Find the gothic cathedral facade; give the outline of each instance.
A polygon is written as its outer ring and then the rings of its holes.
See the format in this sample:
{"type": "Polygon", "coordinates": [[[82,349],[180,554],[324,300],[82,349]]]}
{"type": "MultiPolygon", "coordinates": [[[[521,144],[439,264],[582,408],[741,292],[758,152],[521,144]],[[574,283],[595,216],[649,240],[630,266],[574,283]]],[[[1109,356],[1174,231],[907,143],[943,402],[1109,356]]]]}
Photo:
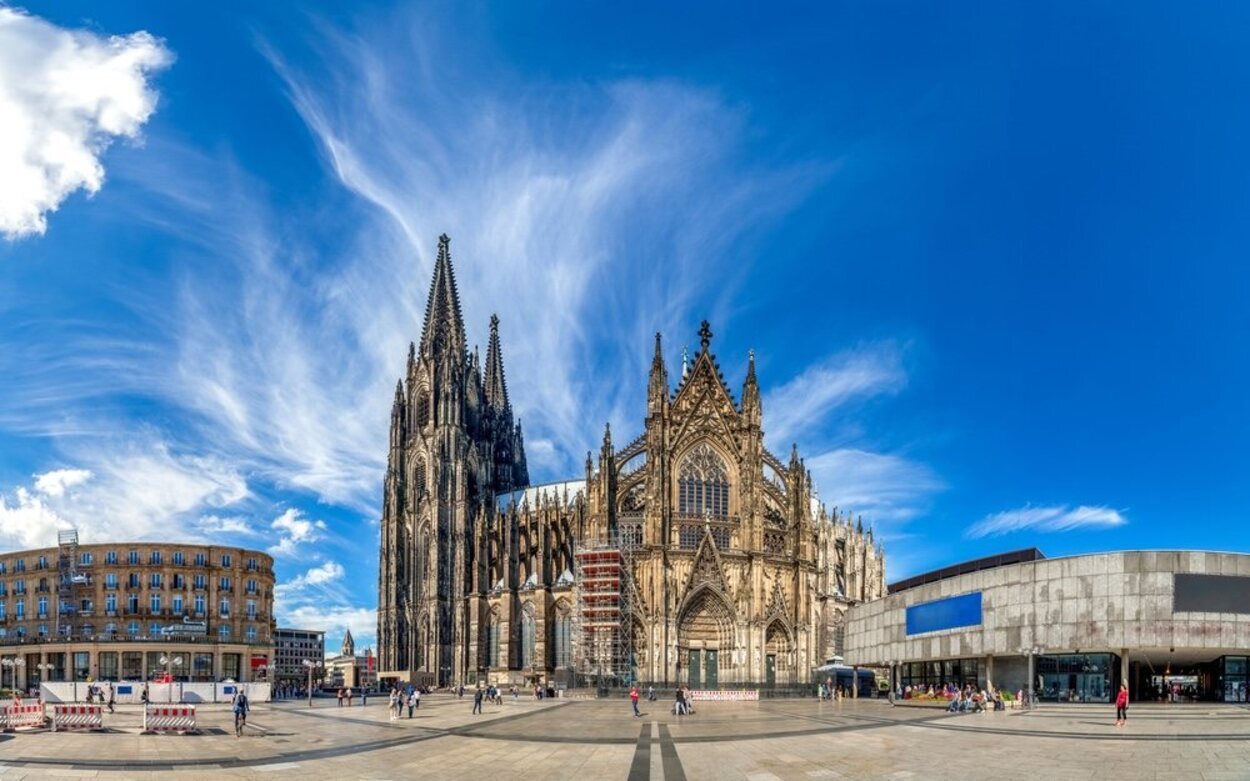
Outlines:
{"type": "Polygon", "coordinates": [[[444,685],[480,682],[571,684],[594,663],[585,617],[589,586],[578,574],[587,551],[625,548],[621,619],[631,674],[643,682],[689,683],[693,688],[742,685],[798,685],[812,680],[814,669],[841,654],[844,612],[852,603],[885,595],[883,550],[858,520],[823,507],[795,446],[786,463],[765,448],[761,394],[752,355],[739,401],[727,386],[711,349],[712,333],[706,321],[700,332],[700,349],[671,386],[657,333],[648,387],[643,433],[618,449],[606,427],[597,460],[588,453],[583,477],[562,483],[530,486],[521,428],[508,399],[497,319],[492,317],[485,365],[468,348],[446,235],[440,241],[420,342],[410,346],[406,377],[398,383],[393,406],[381,525],[378,620],[379,675],[444,685]]]}

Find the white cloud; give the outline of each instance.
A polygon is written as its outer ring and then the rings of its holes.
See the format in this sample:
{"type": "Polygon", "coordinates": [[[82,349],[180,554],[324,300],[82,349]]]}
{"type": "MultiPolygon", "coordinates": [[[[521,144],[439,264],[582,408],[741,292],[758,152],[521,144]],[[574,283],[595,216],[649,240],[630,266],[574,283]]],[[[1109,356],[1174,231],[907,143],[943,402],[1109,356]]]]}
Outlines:
{"type": "Polygon", "coordinates": [[[832,411],[857,399],[899,392],[906,384],[907,376],[902,364],[901,350],[893,342],[883,342],[841,352],[807,368],[800,374],[784,384],[770,390],[763,400],[765,427],[769,439],[778,451],[787,452],[791,441],[803,438],[814,421],[821,420],[832,411]]]}
{"type": "Polygon", "coordinates": [[[15,492],[15,497],[12,504],[0,494],[0,540],[12,547],[24,548],[41,547],[55,544],[56,530],[66,528],[71,524],[58,515],[54,509],[48,506],[43,498],[33,494],[23,487],[19,487],[15,492]]]}
{"type": "Polygon", "coordinates": [[[28,485],[13,488],[7,501],[0,490],[0,545],[27,547],[54,544],[56,528],[77,527],[84,541],[167,539],[205,539],[213,528],[201,526],[198,519],[205,511],[238,505],[250,496],[245,479],[234,468],[217,458],[176,453],[161,440],[145,439],[80,442],[70,449],[71,458],[83,466],[36,475],[33,491],[28,485]]]}
{"type": "Polygon", "coordinates": [[[0,233],[12,238],[45,233],[47,212],[54,211],[67,196],[80,188],[94,194],[102,187],[105,171],[99,157],[116,137],[134,138],[156,108],[157,94],[149,85],[150,76],[172,63],[172,56],[162,43],[146,32],[106,38],[86,30],[66,30],[18,10],[0,7],[0,233]]]}
{"type": "Polygon", "coordinates": [[[327,527],[324,521],[308,519],[299,509],[289,508],[271,523],[271,528],[281,533],[279,542],[267,549],[275,557],[293,555],[301,544],[315,542],[321,539],[327,527]]]}
{"type": "Polygon", "coordinates": [[[280,626],[314,630],[326,631],[326,654],[332,656],[338,653],[344,628],[350,628],[358,653],[362,653],[368,646],[376,650],[376,630],[377,626],[376,611],[372,609],[343,605],[323,606],[308,604],[288,610],[276,609],[280,626]]]}
{"type": "Polygon", "coordinates": [[[333,561],[328,561],[320,566],[310,569],[306,574],[306,581],[310,584],[319,584],[324,583],[342,578],[346,572],[343,566],[333,561]]]}
{"type": "Polygon", "coordinates": [[[1104,506],[1080,506],[1073,508],[1066,506],[1036,507],[1029,506],[989,515],[971,526],[964,535],[970,538],[997,536],[1025,530],[1035,532],[1061,532],[1084,528],[1112,528],[1125,525],[1128,521],[1121,512],[1104,506]]]}
{"type": "Polygon", "coordinates": [[[82,484],[91,478],[94,474],[88,469],[60,469],[36,475],[35,487],[37,491],[51,497],[60,497],[70,488],[82,484]]]}
{"type": "Polygon", "coordinates": [[[889,525],[897,525],[917,517],[927,510],[933,495],[945,489],[945,483],[925,465],[897,454],[879,453],[849,447],[836,449],[805,460],[818,488],[821,501],[844,512],[861,515],[871,523],[883,522],[889,525]]]}

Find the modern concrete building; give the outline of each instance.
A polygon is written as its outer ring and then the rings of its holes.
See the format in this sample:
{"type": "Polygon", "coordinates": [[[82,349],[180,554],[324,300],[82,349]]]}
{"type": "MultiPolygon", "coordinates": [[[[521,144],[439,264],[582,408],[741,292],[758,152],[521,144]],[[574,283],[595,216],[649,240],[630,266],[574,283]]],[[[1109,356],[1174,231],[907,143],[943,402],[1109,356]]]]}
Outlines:
{"type": "Polygon", "coordinates": [[[314,681],[321,679],[320,671],[325,666],[324,631],[307,630],[278,627],[274,637],[274,646],[275,682],[302,685],[307,684],[309,672],[303,660],[312,661],[317,666],[313,671],[314,681]]]}
{"type": "Polygon", "coordinates": [[[263,552],[235,547],[152,542],[136,543],[79,544],[76,530],[61,532],[56,547],[0,554],[0,657],[5,683],[29,688],[43,681],[148,680],[166,675],[180,681],[266,680],[273,649],[273,559],[263,552]]]}
{"type": "Polygon", "coordinates": [[[948,567],[892,585],[887,597],[850,608],[845,657],[849,664],[890,669],[897,687],[971,683],[1014,691],[1033,688],[1041,701],[1110,702],[1121,681],[1128,683],[1133,700],[1160,699],[1246,701],[1250,695],[1250,554],[1188,551],[1132,551],[1047,559],[1035,548],[948,567]]]}

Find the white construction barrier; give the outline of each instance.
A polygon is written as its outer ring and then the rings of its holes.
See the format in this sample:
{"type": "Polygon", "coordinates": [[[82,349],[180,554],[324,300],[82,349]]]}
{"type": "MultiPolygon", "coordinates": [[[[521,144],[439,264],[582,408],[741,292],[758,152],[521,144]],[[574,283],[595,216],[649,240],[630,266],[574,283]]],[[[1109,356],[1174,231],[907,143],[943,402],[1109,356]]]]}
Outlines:
{"type": "Polygon", "coordinates": [[[102,706],[96,705],[53,705],[52,726],[52,731],[103,730],[102,706]]]}
{"type": "MultiPolygon", "coordinates": [[[[170,684],[150,682],[146,685],[147,702],[151,704],[208,703],[230,703],[237,691],[243,690],[252,702],[263,702],[269,700],[271,685],[265,682],[177,682],[170,684]]],[[[109,686],[112,686],[115,704],[142,704],[145,685],[143,681],[125,681],[103,682],[46,682],[41,684],[40,693],[43,700],[49,703],[64,703],[85,702],[92,687],[101,692],[107,701],[109,686]]]]}
{"type": "Polygon", "coordinates": [[[25,728],[43,728],[45,721],[45,707],[42,701],[28,704],[10,705],[5,708],[6,731],[25,728]]]}
{"type": "Polygon", "coordinates": [[[143,729],[144,733],[167,733],[172,732],[187,733],[196,731],[196,711],[195,706],[185,705],[149,705],[145,708],[143,729]]]}

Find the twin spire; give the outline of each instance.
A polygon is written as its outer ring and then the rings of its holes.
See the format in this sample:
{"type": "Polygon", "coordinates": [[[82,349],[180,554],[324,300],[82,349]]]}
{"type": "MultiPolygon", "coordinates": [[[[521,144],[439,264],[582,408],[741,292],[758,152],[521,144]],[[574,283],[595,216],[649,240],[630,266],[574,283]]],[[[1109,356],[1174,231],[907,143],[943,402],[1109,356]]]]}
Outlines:
{"type": "Polygon", "coordinates": [[[449,237],[445,233],[439,237],[438,251],[426,311],[420,346],[422,353],[432,352],[436,345],[443,343],[455,350],[456,355],[462,354],[465,349],[465,333],[458,294],[450,258],[449,237]]]}

